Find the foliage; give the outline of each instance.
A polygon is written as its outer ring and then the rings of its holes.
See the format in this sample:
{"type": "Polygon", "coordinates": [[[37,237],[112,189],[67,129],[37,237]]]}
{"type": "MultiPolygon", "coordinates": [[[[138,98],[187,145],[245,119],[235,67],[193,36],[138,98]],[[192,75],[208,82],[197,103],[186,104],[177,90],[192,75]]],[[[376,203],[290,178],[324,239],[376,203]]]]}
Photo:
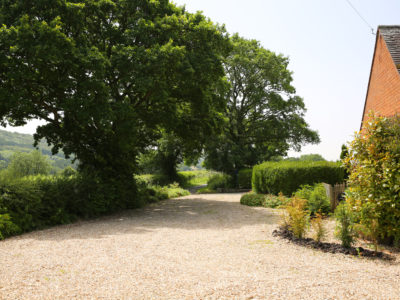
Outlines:
{"type": "Polygon", "coordinates": [[[316,215],[317,213],[328,214],[331,210],[330,200],[329,199],[326,193],[325,187],[321,184],[316,184],[318,185],[315,185],[309,199],[308,198],[307,208],[310,212],[312,215],[316,215]]]}
{"type": "Polygon", "coordinates": [[[222,134],[211,137],[206,148],[205,166],[210,169],[221,171],[231,175],[244,168],[249,168],[256,164],[278,155],[285,155],[290,147],[299,150],[304,143],[315,143],[319,142],[318,134],[309,128],[304,119],[305,106],[302,98],[296,95],[295,89],[292,85],[292,74],[288,69],[289,59],[265,49],[256,40],[247,40],[236,35],[231,38],[233,45],[233,51],[225,61],[225,72],[231,87],[225,95],[228,105],[225,113],[226,123],[222,134]]]}
{"type": "Polygon", "coordinates": [[[142,180],[147,185],[162,185],[160,186],[168,185],[169,179],[164,176],[160,174],[142,174],[140,175],[136,175],[134,176],[135,180],[139,180],[140,181],[139,184],[142,180]]]}
{"type": "Polygon", "coordinates": [[[301,162],[282,161],[278,162],[267,162],[253,167],[252,183],[254,192],[263,193],[277,194],[280,192],[290,197],[301,185],[323,182],[334,184],[338,182],[342,182],[344,177],[344,169],[340,163],[328,162],[301,162]]]}
{"type": "Polygon", "coordinates": [[[130,197],[119,198],[116,190],[119,186],[114,182],[102,182],[100,178],[79,174],[64,176],[50,176],[38,175],[15,179],[3,178],[0,182],[0,239],[23,232],[29,231],[55,225],[68,223],[81,218],[90,218],[114,212],[123,209],[139,207],[148,203],[155,202],[165,199],[189,195],[188,191],[181,188],[176,184],[165,186],[148,186],[145,182],[138,179],[138,191],[130,197]]]}
{"type": "Polygon", "coordinates": [[[265,195],[252,193],[246,193],[240,198],[240,202],[242,205],[253,206],[264,206],[265,200],[265,195]]]}
{"type": "Polygon", "coordinates": [[[295,237],[299,238],[303,238],[307,230],[309,223],[309,214],[306,209],[307,200],[295,197],[292,197],[290,201],[285,205],[286,214],[284,216],[284,222],[288,229],[292,232],[295,237]]]}
{"type": "Polygon", "coordinates": [[[2,240],[6,238],[7,237],[18,234],[21,231],[19,227],[12,222],[10,216],[7,214],[0,214],[0,240],[2,240]]]}
{"type": "Polygon", "coordinates": [[[335,216],[337,223],[335,234],[341,241],[343,246],[347,248],[350,248],[354,242],[355,232],[354,227],[354,223],[355,217],[348,203],[341,202],[335,210],[335,216]]]}
{"type": "Polygon", "coordinates": [[[158,163],[156,159],[157,154],[157,150],[153,149],[150,149],[143,153],[138,156],[138,165],[139,173],[142,174],[154,174],[158,172],[159,172],[159,168],[158,163]]]}
{"type": "Polygon", "coordinates": [[[67,167],[60,172],[59,175],[65,177],[73,176],[77,174],[77,171],[73,168],[70,166],[67,167]]]}
{"type": "Polygon", "coordinates": [[[309,185],[305,184],[307,185],[301,185],[299,189],[294,193],[294,197],[295,196],[302,199],[306,199],[306,200],[310,199],[311,194],[314,188],[314,186],[309,185]]]}
{"type": "Polygon", "coordinates": [[[290,199],[286,197],[281,193],[277,196],[273,195],[270,195],[272,194],[266,195],[264,205],[265,207],[274,208],[278,208],[287,204],[290,200],[290,199]]]}
{"type": "Polygon", "coordinates": [[[252,173],[252,169],[243,169],[238,172],[238,187],[241,189],[250,189],[252,188],[251,183],[252,173]]]}
{"type": "Polygon", "coordinates": [[[286,204],[290,201],[290,199],[281,194],[279,196],[271,195],[257,194],[253,192],[252,192],[244,194],[241,198],[240,201],[241,204],[251,206],[261,206],[269,208],[278,208],[286,204]]]}
{"type": "Polygon", "coordinates": [[[340,160],[344,161],[347,157],[349,154],[349,150],[348,148],[344,143],[341,148],[340,160]]]}
{"type": "Polygon", "coordinates": [[[299,159],[301,161],[327,161],[321,156],[323,155],[317,154],[304,154],[306,155],[301,155],[299,159]]]}
{"type": "Polygon", "coordinates": [[[323,215],[317,213],[313,219],[311,221],[311,225],[313,229],[314,233],[314,240],[319,243],[320,242],[325,238],[326,238],[327,232],[323,222],[323,215]]]}
{"type": "Polygon", "coordinates": [[[157,172],[164,177],[168,179],[169,182],[173,182],[179,180],[177,169],[178,164],[183,163],[184,147],[181,146],[185,144],[180,138],[172,134],[163,133],[161,137],[157,142],[157,149],[154,158],[156,164],[158,168],[157,172]]]}
{"type": "Polygon", "coordinates": [[[201,170],[205,170],[204,165],[204,157],[200,157],[197,161],[197,163],[193,161],[189,160],[190,161],[185,161],[178,165],[178,170],[181,171],[188,171],[201,170]]]}
{"type": "Polygon", "coordinates": [[[79,3],[65,1],[42,0],[38,1],[3,1],[0,10],[0,121],[1,125],[19,126],[34,118],[47,121],[45,125],[39,126],[34,136],[36,143],[43,139],[52,146],[52,153],[62,150],[66,156],[75,155],[80,164],[80,169],[105,182],[111,177],[117,192],[116,198],[129,197],[122,201],[128,201],[136,189],[131,177],[137,170],[136,157],[154,145],[163,132],[173,134],[181,140],[185,149],[201,149],[208,136],[214,134],[222,119],[221,113],[226,105],[222,94],[226,86],[222,60],[232,48],[224,28],[213,24],[200,13],[192,14],[166,0],[158,1],[134,1],[116,0],[110,1],[84,0],[79,3]]]}
{"type": "Polygon", "coordinates": [[[283,160],[288,161],[327,161],[319,154],[305,154],[298,157],[289,157],[283,160]]]}
{"type": "Polygon", "coordinates": [[[218,174],[216,174],[210,177],[207,182],[207,187],[212,190],[216,190],[219,188],[232,188],[234,185],[232,176],[226,174],[220,173],[218,174]]]}
{"type": "MultiPolygon", "coordinates": [[[[33,146],[34,140],[32,135],[5,131],[0,129],[0,168],[6,168],[11,158],[14,154],[18,152],[29,153],[36,149],[33,146]]],[[[60,171],[66,167],[73,165],[71,160],[64,159],[64,154],[61,152],[55,155],[52,155],[51,149],[45,142],[41,141],[38,145],[38,149],[42,154],[48,158],[48,160],[51,164],[51,168],[50,173],[54,174],[60,171]]]]}
{"type": "Polygon", "coordinates": [[[146,201],[152,203],[167,199],[190,195],[190,192],[186,190],[181,188],[178,183],[174,183],[167,186],[152,185],[148,186],[143,190],[142,189],[141,195],[142,197],[146,197],[146,201]]]}
{"type": "Polygon", "coordinates": [[[32,175],[46,175],[50,173],[51,166],[50,162],[47,157],[41,154],[37,149],[29,153],[18,152],[14,154],[11,158],[10,162],[6,170],[8,176],[13,178],[17,178],[32,175]]]}
{"type": "Polygon", "coordinates": [[[308,185],[303,185],[293,194],[297,197],[307,200],[307,208],[311,215],[315,215],[318,213],[328,214],[331,208],[329,199],[326,194],[325,187],[321,184],[316,184],[312,186],[308,185]]]}
{"type": "Polygon", "coordinates": [[[22,232],[28,231],[58,224],[68,223],[79,218],[84,218],[93,217],[101,215],[125,208],[132,208],[136,206],[133,203],[125,202],[120,198],[116,198],[115,184],[111,183],[99,182],[100,179],[81,175],[77,176],[64,177],[60,176],[48,176],[38,175],[15,179],[11,179],[7,181],[2,181],[0,185],[0,207],[4,209],[9,215],[13,223],[20,228],[22,232]]]}
{"type": "Polygon", "coordinates": [[[216,175],[217,173],[213,171],[203,170],[197,170],[195,171],[182,171],[178,173],[179,178],[179,182],[182,187],[187,188],[206,184],[211,176],[216,175]]]}
{"type": "Polygon", "coordinates": [[[344,159],[350,175],[348,181],[349,187],[349,191],[347,199],[354,212],[359,218],[359,222],[372,239],[386,241],[399,239],[400,235],[400,120],[400,116],[395,116],[390,118],[384,117],[377,117],[371,114],[368,119],[363,125],[363,130],[355,135],[355,139],[350,143],[348,156],[344,159]]]}
{"type": "Polygon", "coordinates": [[[196,193],[199,194],[210,194],[217,193],[217,191],[209,188],[210,187],[202,187],[204,188],[200,188],[199,191],[198,189],[196,193]]]}

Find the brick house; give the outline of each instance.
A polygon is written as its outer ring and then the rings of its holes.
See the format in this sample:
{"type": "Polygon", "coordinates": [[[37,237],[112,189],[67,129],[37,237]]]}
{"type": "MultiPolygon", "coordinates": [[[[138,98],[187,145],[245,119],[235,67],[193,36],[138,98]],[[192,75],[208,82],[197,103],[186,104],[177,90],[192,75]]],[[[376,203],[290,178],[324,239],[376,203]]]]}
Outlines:
{"type": "Polygon", "coordinates": [[[396,113],[400,114],[400,26],[379,26],[376,37],[376,41],[369,81],[362,119],[361,128],[363,123],[367,118],[370,111],[374,111],[377,115],[386,116],[396,115],[396,113]]]}

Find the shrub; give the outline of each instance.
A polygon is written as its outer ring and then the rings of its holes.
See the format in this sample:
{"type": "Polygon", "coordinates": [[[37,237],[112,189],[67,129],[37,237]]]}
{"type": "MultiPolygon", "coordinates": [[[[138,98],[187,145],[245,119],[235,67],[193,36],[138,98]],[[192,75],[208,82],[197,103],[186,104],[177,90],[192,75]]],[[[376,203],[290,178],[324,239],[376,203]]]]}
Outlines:
{"type": "Polygon", "coordinates": [[[295,237],[299,238],[303,238],[307,230],[309,222],[309,214],[306,210],[306,200],[300,198],[294,197],[285,205],[286,215],[284,215],[284,222],[288,229],[292,232],[295,237]]]}
{"type": "Polygon", "coordinates": [[[0,240],[1,240],[7,237],[17,234],[21,232],[21,229],[16,225],[12,222],[10,216],[7,214],[0,214],[0,240]]]}
{"type": "Polygon", "coordinates": [[[326,237],[327,232],[323,222],[323,217],[321,214],[317,213],[315,217],[311,221],[311,225],[314,231],[314,235],[313,237],[315,241],[319,243],[320,242],[326,237]]]}
{"type": "Polygon", "coordinates": [[[265,196],[260,194],[250,193],[246,193],[248,194],[245,194],[241,197],[240,202],[242,205],[253,206],[263,206],[265,202],[265,196]]]}
{"type": "Polygon", "coordinates": [[[395,116],[390,118],[384,117],[376,117],[370,113],[368,122],[364,122],[363,131],[356,134],[355,139],[351,142],[345,163],[350,173],[348,182],[350,194],[349,192],[347,199],[355,213],[359,215],[360,219],[359,221],[362,226],[373,235],[377,235],[380,240],[387,242],[400,239],[400,186],[399,182],[400,176],[400,116],[395,116]]]}
{"type": "Polygon", "coordinates": [[[321,184],[316,184],[318,185],[315,185],[309,199],[308,198],[307,208],[310,212],[312,215],[316,215],[318,212],[323,214],[327,214],[330,212],[331,208],[330,201],[326,193],[325,187],[321,184]]]}
{"type": "Polygon", "coordinates": [[[215,190],[219,188],[232,188],[234,185],[232,176],[225,174],[219,173],[221,174],[216,174],[210,177],[207,183],[207,187],[210,189],[215,190]]]}
{"type": "Polygon", "coordinates": [[[337,222],[335,233],[336,237],[340,239],[343,246],[347,248],[350,248],[354,242],[355,231],[354,230],[354,215],[351,210],[348,204],[342,201],[337,207],[334,214],[337,222]]]}
{"type": "Polygon", "coordinates": [[[251,189],[252,187],[251,181],[252,179],[252,169],[243,169],[238,172],[238,187],[242,189],[251,189]]]}
{"type": "Polygon", "coordinates": [[[252,182],[253,190],[258,193],[278,194],[280,192],[290,197],[301,185],[307,184],[311,185],[315,183],[322,182],[333,184],[344,181],[344,169],[340,163],[328,162],[298,161],[281,161],[279,162],[267,162],[253,167],[252,182]]]}
{"type": "Polygon", "coordinates": [[[325,187],[321,184],[316,184],[312,186],[308,185],[303,185],[300,189],[296,191],[295,196],[307,200],[307,208],[311,215],[316,215],[319,211],[319,213],[328,214],[330,211],[330,202],[328,197],[326,194],[325,187]]]}
{"type": "Polygon", "coordinates": [[[314,186],[309,185],[305,184],[307,185],[301,185],[299,189],[294,193],[294,197],[295,196],[299,198],[306,199],[306,200],[310,199],[311,193],[313,192],[314,188],[314,186]]]}
{"type": "Polygon", "coordinates": [[[279,196],[271,195],[266,195],[264,205],[265,207],[274,208],[278,208],[286,204],[291,200],[282,194],[277,195],[279,196]]]}

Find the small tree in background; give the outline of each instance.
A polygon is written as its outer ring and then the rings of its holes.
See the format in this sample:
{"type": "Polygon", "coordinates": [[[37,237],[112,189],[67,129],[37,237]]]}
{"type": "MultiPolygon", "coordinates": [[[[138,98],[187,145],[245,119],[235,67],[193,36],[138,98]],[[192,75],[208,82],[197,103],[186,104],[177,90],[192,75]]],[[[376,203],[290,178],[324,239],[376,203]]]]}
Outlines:
{"type": "Polygon", "coordinates": [[[6,170],[8,176],[13,178],[17,178],[32,175],[40,175],[38,174],[46,175],[50,174],[51,164],[48,158],[40,153],[38,150],[35,150],[30,153],[16,152],[12,157],[9,165],[6,170]]]}
{"type": "Polygon", "coordinates": [[[369,235],[380,240],[394,240],[398,242],[400,237],[400,116],[388,117],[380,117],[370,114],[368,122],[364,124],[363,130],[356,134],[354,141],[351,142],[348,154],[344,161],[350,173],[348,182],[350,187],[347,200],[355,213],[357,213],[360,224],[369,235]]]}

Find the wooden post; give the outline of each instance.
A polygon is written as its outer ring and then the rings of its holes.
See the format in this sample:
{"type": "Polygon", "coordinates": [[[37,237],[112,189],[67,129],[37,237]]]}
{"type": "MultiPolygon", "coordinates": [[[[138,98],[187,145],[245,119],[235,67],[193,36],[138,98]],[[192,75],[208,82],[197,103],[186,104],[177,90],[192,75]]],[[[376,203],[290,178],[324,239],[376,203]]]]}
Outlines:
{"type": "Polygon", "coordinates": [[[339,202],[339,197],[345,190],[346,184],[344,183],[340,183],[336,184],[333,186],[329,184],[325,183],[322,184],[324,185],[326,192],[328,198],[329,198],[331,206],[331,211],[334,212],[339,202]]]}
{"type": "Polygon", "coordinates": [[[334,191],[332,185],[325,183],[323,183],[328,198],[329,198],[331,206],[331,211],[333,212],[336,207],[335,205],[334,196],[334,191]]]}

